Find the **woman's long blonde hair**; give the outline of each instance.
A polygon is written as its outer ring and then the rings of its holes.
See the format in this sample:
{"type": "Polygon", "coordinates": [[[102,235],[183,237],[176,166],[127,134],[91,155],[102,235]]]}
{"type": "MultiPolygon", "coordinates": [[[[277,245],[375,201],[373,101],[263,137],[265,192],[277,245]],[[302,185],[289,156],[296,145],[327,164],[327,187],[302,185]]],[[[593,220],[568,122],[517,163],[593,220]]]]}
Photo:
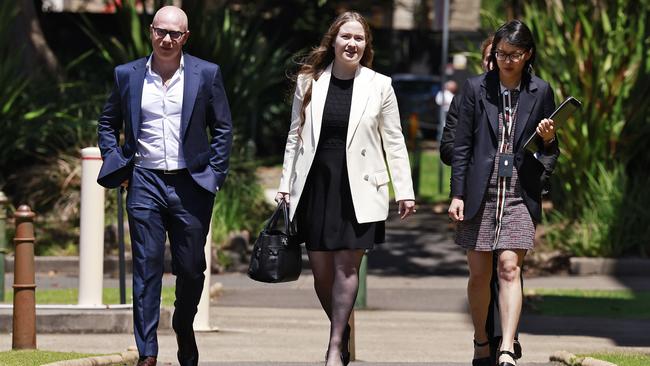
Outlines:
{"type": "MultiPolygon", "coordinates": [[[[319,46],[314,48],[305,58],[300,64],[298,75],[304,75],[308,79],[318,80],[322,73],[335,58],[333,44],[341,26],[347,22],[356,21],[360,23],[364,29],[366,44],[363,56],[360,61],[360,65],[371,68],[374,55],[374,51],[372,47],[372,37],[368,23],[363,16],[356,12],[349,11],[341,14],[335,19],[323,37],[319,46]]],[[[305,121],[305,116],[306,106],[311,102],[312,88],[312,84],[309,83],[304,95],[301,107],[301,128],[305,121]]]]}

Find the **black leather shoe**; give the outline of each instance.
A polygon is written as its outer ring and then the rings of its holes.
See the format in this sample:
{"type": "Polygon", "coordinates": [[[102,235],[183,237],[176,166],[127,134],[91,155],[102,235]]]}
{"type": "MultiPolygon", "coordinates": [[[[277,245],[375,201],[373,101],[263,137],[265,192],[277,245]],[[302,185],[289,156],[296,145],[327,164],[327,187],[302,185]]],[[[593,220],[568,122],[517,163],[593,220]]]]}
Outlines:
{"type": "MultiPolygon", "coordinates": [[[[516,355],[512,352],[504,350],[500,351],[499,352],[499,356],[506,354],[513,358],[513,360],[517,359],[515,357],[516,355]]],[[[516,366],[516,360],[514,364],[510,362],[500,362],[499,361],[498,366],[516,366]]]]}
{"type": "Polygon", "coordinates": [[[157,361],[156,357],[150,356],[146,356],[148,357],[141,357],[138,362],[137,365],[138,366],[156,366],[157,362],[157,361]]]}
{"type": "MultiPolygon", "coordinates": [[[[492,366],[490,357],[489,356],[481,358],[475,359],[472,360],[472,366],[492,366]]],[[[484,347],[489,345],[489,341],[486,341],[482,343],[480,343],[475,340],[473,340],[474,347],[484,347]]]]}

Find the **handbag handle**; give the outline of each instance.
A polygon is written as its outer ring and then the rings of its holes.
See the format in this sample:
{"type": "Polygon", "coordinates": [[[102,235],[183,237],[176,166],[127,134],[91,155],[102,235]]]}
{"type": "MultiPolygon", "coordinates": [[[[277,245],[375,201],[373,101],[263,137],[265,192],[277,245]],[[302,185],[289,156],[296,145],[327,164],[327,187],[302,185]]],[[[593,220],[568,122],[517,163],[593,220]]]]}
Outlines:
{"type": "Polygon", "coordinates": [[[285,200],[281,199],[276,208],[276,209],[267,223],[265,227],[265,231],[269,231],[271,228],[276,226],[281,212],[284,219],[284,233],[287,235],[291,235],[290,228],[288,207],[285,200]]]}

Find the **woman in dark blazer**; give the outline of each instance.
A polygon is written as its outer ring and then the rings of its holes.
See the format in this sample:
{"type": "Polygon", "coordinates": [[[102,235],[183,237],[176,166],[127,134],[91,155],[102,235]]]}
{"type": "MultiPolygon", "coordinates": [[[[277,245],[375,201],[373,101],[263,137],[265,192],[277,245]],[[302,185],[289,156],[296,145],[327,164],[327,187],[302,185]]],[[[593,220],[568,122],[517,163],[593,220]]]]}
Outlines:
{"type": "Polygon", "coordinates": [[[503,339],[497,356],[499,366],[515,366],[514,339],[522,306],[522,294],[520,274],[524,256],[533,246],[536,225],[541,219],[541,196],[544,180],[553,169],[559,153],[553,121],[547,118],[555,108],[553,92],[549,84],[531,73],[535,57],[535,46],[530,29],[518,19],[502,25],[495,33],[490,56],[493,70],[468,80],[464,86],[454,146],[451,189],[453,198],[448,211],[451,219],[458,222],[456,243],[466,249],[470,273],[468,288],[468,297],[474,328],[474,366],[490,365],[490,354],[485,326],[490,294],[489,287],[493,254],[498,256],[499,307],[503,339]],[[539,151],[534,155],[523,148],[526,138],[536,132],[541,138],[537,147],[539,151]]]}

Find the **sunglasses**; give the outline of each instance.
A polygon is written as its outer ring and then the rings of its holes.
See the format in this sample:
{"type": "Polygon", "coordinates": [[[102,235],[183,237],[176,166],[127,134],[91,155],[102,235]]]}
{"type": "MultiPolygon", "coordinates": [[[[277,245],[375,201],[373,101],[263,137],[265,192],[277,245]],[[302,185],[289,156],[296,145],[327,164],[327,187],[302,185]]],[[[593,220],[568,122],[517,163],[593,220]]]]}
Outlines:
{"type": "Polygon", "coordinates": [[[176,31],[172,31],[162,28],[152,27],[155,35],[160,38],[165,38],[168,34],[172,40],[177,40],[181,38],[186,32],[176,31]]]}

